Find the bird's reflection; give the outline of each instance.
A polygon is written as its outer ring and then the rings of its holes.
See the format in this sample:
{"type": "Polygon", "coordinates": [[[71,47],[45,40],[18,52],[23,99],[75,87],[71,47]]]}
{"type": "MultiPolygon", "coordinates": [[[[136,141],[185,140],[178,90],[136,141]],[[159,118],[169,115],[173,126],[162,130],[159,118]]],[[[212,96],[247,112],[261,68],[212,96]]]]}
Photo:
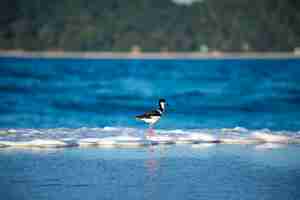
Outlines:
{"type": "Polygon", "coordinates": [[[149,178],[154,177],[159,168],[159,164],[160,156],[158,155],[157,154],[159,150],[159,148],[160,147],[151,145],[149,148],[148,153],[148,159],[145,160],[145,164],[148,174],[149,178]]]}
{"type": "Polygon", "coordinates": [[[159,188],[160,178],[163,173],[163,168],[162,170],[161,164],[166,154],[166,147],[163,145],[153,145],[149,147],[148,154],[148,159],[145,160],[145,166],[147,174],[146,177],[146,182],[145,187],[146,185],[145,192],[146,191],[145,195],[146,199],[155,199],[155,195],[159,193],[159,188]]]}

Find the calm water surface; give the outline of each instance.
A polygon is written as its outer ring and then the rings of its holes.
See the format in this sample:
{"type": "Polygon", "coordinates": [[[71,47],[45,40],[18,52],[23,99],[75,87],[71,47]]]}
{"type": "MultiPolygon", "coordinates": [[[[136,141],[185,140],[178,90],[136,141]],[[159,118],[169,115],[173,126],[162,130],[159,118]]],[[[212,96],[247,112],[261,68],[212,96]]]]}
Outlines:
{"type": "Polygon", "coordinates": [[[92,199],[250,199],[300,199],[300,193],[300,163],[299,158],[300,146],[289,146],[274,150],[259,150],[253,146],[235,146],[229,145],[205,146],[172,146],[131,149],[69,149],[53,151],[29,151],[9,150],[0,152],[1,171],[0,182],[2,187],[1,196],[7,199],[92,199]]]}

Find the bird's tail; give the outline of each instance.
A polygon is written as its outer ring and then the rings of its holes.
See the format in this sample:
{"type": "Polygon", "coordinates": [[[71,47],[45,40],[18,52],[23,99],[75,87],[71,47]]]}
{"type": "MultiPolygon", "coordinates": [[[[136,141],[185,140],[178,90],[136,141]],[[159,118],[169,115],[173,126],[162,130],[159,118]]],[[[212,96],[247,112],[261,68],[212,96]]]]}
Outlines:
{"type": "Polygon", "coordinates": [[[135,117],[136,120],[140,120],[142,116],[138,115],[136,116],[135,117]]]}

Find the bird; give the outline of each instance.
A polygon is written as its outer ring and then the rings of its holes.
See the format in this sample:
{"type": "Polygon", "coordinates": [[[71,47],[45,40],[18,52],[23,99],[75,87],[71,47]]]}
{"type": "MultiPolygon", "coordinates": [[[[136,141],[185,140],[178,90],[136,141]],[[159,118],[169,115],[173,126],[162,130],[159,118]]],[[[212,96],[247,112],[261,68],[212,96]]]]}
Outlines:
{"type": "Polygon", "coordinates": [[[141,115],[137,115],[136,118],[138,120],[139,120],[143,121],[149,125],[149,131],[150,135],[154,135],[153,126],[153,125],[159,121],[163,114],[164,114],[165,110],[167,104],[165,99],[159,99],[159,108],[155,110],[149,112],[145,112],[145,113],[141,115]]]}

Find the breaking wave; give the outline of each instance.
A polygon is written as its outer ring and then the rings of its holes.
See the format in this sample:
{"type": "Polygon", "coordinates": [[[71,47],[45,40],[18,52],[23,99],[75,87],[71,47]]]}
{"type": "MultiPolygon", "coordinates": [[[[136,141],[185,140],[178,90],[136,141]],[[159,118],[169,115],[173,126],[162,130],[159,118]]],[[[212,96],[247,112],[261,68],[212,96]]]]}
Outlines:
{"type": "Polygon", "coordinates": [[[140,129],[128,127],[115,127],[91,128],[84,127],[76,129],[66,128],[42,129],[0,129],[0,147],[5,148],[9,147],[20,148],[56,148],[71,147],[108,146],[112,147],[125,146],[143,146],[161,144],[220,144],[256,144],[258,149],[278,148],[288,144],[296,144],[300,143],[300,132],[280,131],[272,131],[268,129],[255,130],[251,130],[241,127],[217,129],[177,129],[173,130],[157,129],[154,134],[148,134],[146,129],[140,129]]]}

